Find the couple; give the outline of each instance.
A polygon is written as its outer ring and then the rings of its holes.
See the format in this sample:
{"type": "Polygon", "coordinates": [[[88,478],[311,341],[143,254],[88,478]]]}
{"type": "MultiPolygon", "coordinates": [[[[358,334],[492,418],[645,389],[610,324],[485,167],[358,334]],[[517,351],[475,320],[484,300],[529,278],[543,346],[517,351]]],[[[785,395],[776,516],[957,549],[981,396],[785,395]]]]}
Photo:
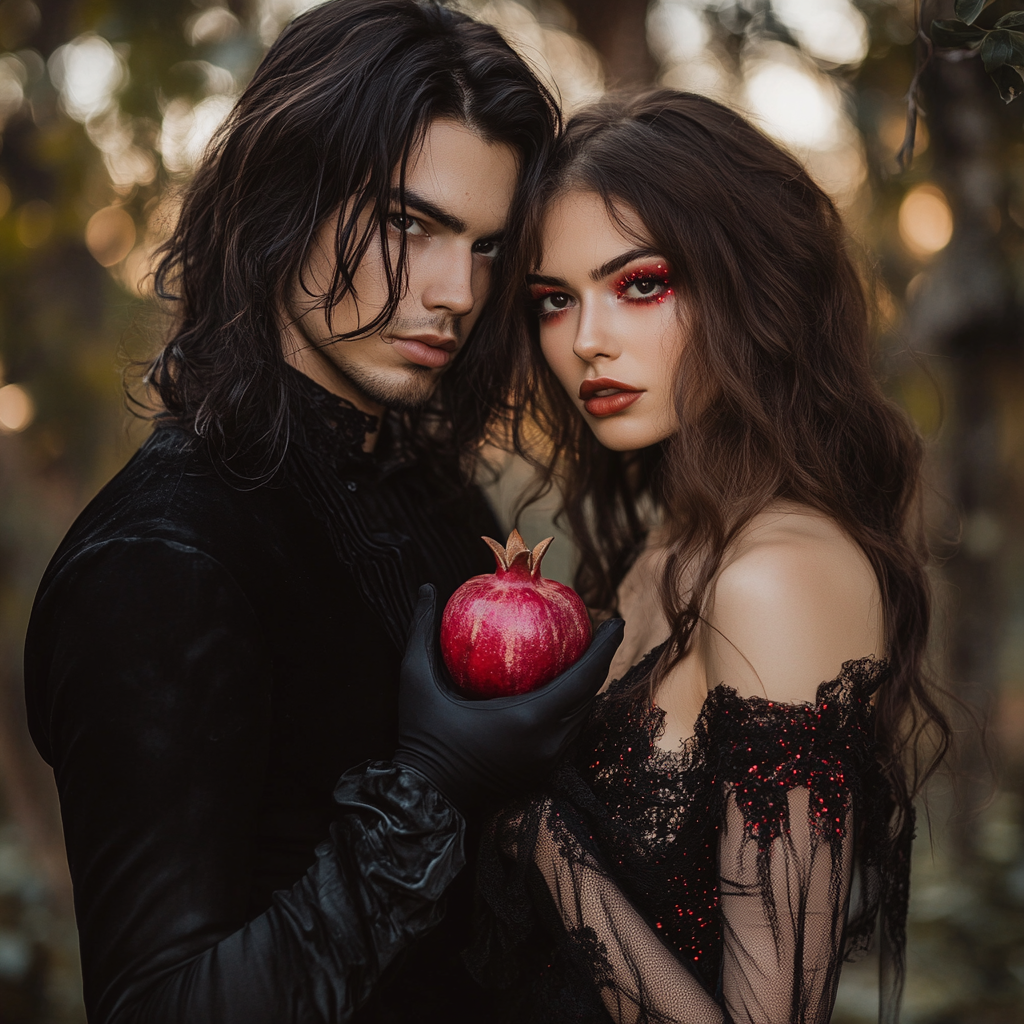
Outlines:
{"type": "Polygon", "coordinates": [[[429,0],[332,0],[298,18],[272,47],[196,173],[156,277],[175,318],[170,339],[147,373],[161,406],[151,439],[78,519],[43,578],[26,645],[27,698],[34,739],[56,772],[75,893],[89,1019],[96,1024],[336,1024],[343,1021],[530,1021],[821,1024],[829,1019],[843,956],[867,944],[881,918],[884,1021],[896,1019],[913,822],[909,721],[944,723],[921,677],[929,601],[915,514],[921,443],[870,372],[868,309],[834,206],[798,165],[740,117],[704,98],[665,91],[594,105],[561,128],[555,103],[496,31],[429,0]],[[577,587],[601,625],[585,657],[547,687],[525,697],[466,702],[453,694],[435,655],[440,608],[459,583],[494,567],[480,536],[499,530],[472,476],[479,448],[494,429],[533,459],[543,482],[558,484],[581,559],[577,587]]]}

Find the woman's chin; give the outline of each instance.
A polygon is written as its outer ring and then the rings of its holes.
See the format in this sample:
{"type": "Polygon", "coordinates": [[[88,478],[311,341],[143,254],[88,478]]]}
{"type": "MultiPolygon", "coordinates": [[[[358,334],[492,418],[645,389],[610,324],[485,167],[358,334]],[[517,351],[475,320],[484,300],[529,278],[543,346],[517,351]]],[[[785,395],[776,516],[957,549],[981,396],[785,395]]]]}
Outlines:
{"type": "Polygon", "coordinates": [[[630,419],[624,412],[620,415],[602,419],[586,416],[587,423],[598,441],[603,447],[615,451],[632,451],[649,447],[667,438],[673,433],[673,429],[666,429],[664,425],[630,419]]]}

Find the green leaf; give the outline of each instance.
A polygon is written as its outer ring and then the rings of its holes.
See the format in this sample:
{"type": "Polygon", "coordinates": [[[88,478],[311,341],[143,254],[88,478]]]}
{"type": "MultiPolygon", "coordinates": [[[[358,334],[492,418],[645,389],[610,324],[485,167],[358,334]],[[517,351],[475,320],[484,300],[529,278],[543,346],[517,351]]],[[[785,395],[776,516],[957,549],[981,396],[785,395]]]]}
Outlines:
{"type": "Polygon", "coordinates": [[[1024,80],[1021,69],[1005,64],[991,72],[991,76],[999,91],[1001,97],[1005,103],[1009,103],[1024,92],[1024,80]]]}
{"type": "Polygon", "coordinates": [[[955,0],[954,8],[956,16],[968,25],[972,24],[982,12],[994,0],[955,0]]]}
{"type": "Polygon", "coordinates": [[[1005,15],[996,21],[994,28],[999,29],[1019,27],[1024,25],[1024,11],[1015,11],[1005,15]]]}
{"type": "Polygon", "coordinates": [[[937,20],[932,22],[931,29],[931,37],[934,44],[940,47],[963,48],[979,43],[983,40],[986,34],[985,30],[972,27],[960,21],[952,20],[937,20]]]}
{"type": "Polygon", "coordinates": [[[1024,32],[1005,30],[993,30],[986,35],[980,50],[985,70],[990,73],[1002,65],[1008,65],[1019,66],[1024,65],[1024,32]]]}

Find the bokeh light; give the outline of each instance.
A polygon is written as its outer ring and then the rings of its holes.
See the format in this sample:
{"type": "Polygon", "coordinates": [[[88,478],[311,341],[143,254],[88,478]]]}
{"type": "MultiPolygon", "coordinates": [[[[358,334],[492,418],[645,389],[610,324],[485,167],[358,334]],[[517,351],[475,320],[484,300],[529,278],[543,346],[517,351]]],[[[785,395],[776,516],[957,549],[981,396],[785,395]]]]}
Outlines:
{"type": "Polygon", "coordinates": [[[24,90],[28,77],[28,67],[16,54],[6,53],[0,56],[0,129],[20,109],[24,100],[24,90]]]}
{"type": "Polygon", "coordinates": [[[766,131],[780,141],[792,147],[823,150],[835,145],[839,139],[839,112],[835,85],[809,68],[802,67],[793,62],[770,59],[752,61],[747,74],[744,89],[746,106],[766,131]]]}
{"type": "Polygon", "coordinates": [[[258,7],[259,15],[259,30],[263,43],[268,46],[274,41],[282,29],[288,22],[299,14],[325,1],[323,0],[260,0],[258,7]]]}
{"type": "Polygon", "coordinates": [[[27,428],[31,423],[35,414],[34,403],[25,389],[17,384],[8,384],[0,388],[0,432],[9,433],[17,433],[27,428]]]}
{"type": "Polygon", "coordinates": [[[604,91],[603,74],[599,58],[590,46],[581,39],[555,24],[540,21],[530,10],[513,0],[492,0],[473,12],[475,17],[495,26],[558,97],[564,112],[571,114],[578,107],[599,97],[604,91]]]}
{"type": "Polygon", "coordinates": [[[647,38],[652,51],[663,64],[678,64],[700,57],[710,37],[707,21],[702,13],[684,0],[658,0],[650,6],[647,18],[647,38]]]}
{"type": "Polygon", "coordinates": [[[49,239],[54,227],[55,217],[53,207],[44,200],[37,199],[28,201],[18,208],[16,215],[16,232],[18,239],[26,248],[33,249],[41,246],[49,239]]]}
{"type": "Polygon", "coordinates": [[[858,64],[864,60],[868,49],[868,30],[865,18],[849,0],[773,0],[772,10],[790,30],[806,52],[824,62],[837,65],[858,64]]]}
{"type": "Polygon", "coordinates": [[[944,248],[951,240],[953,229],[953,216],[944,194],[935,185],[925,184],[916,187],[907,193],[900,206],[898,218],[899,234],[906,248],[914,255],[921,258],[929,257],[944,248]]]}
{"type": "Polygon", "coordinates": [[[156,175],[156,163],[150,153],[135,143],[135,125],[132,119],[116,108],[109,108],[101,115],[90,119],[86,125],[87,134],[102,155],[104,164],[114,188],[120,193],[129,193],[136,185],[152,183],[156,175]]]}
{"type": "Polygon", "coordinates": [[[178,98],[170,102],[164,114],[163,124],[158,144],[166,169],[173,173],[188,173],[197,164],[213,135],[233,107],[236,98],[229,95],[213,95],[204,99],[194,106],[186,100],[178,98]]]}
{"type": "Polygon", "coordinates": [[[188,20],[185,26],[185,35],[191,45],[216,44],[232,37],[240,31],[240,23],[238,17],[224,6],[210,6],[188,20]]]}
{"type": "Polygon", "coordinates": [[[98,35],[86,33],[54,51],[48,63],[51,79],[59,90],[61,103],[65,111],[74,119],[84,123],[109,108],[116,93],[127,81],[127,69],[124,62],[107,40],[98,35]]]}
{"type": "Polygon", "coordinates": [[[858,65],[867,55],[868,28],[864,17],[849,0],[789,0],[772,6],[773,14],[801,45],[797,48],[774,38],[749,34],[740,39],[738,53],[722,43],[720,30],[712,27],[716,19],[733,19],[734,31],[741,35],[742,19],[733,18],[736,8],[699,0],[659,0],[650,7],[646,26],[649,46],[662,65],[661,84],[707,96],[743,112],[794,155],[843,210],[851,209],[867,178],[867,161],[863,140],[851,117],[840,80],[825,69],[858,65]]]}
{"type": "Polygon", "coordinates": [[[134,246],[136,235],[135,223],[130,214],[121,207],[110,206],[98,211],[88,220],[85,231],[85,242],[90,252],[101,266],[110,267],[125,258],[134,246]]]}
{"type": "Polygon", "coordinates": [[[736,83],[735,75],[723,62],[719,54],[711,44],[711,33],[703,8],[705,4],[692,0],[656,0],[650,7],[647,19],[647,40],[652,53],[661,62],[662,72],[660,81],[664,86],[707,96],[726,103],[733,103],[736,83]]]}

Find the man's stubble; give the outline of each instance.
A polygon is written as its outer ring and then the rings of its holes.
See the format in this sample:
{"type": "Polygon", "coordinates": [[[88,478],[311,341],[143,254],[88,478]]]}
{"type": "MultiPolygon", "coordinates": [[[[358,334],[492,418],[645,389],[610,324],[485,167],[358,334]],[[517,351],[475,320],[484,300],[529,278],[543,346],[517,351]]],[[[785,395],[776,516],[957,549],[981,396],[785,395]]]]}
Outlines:
{"type": "MultiPolygon", "coordinates": [[[[353,361],[349,362],[341,358],[333,358],[333,353],[329,357],[337,370],[347,379],[352,386],[370,400],[388,409],[403,412],[414,411],[423,407],[430,401],[440,381],[440,373],[429,368],[412,365],[398,369],[386,371],[364,367],[353,361]]],[[[344,341],[332,342],[332,346],[344,346],[344,341]]]]}
{"type": "MultiPolygon", "coordinates": [[[[344,347],[350,340],[342,336],[319,341],[309,333],[301,317],[292,314],[291,323],[309,349],[319,351],[348,382],[356,390],[376,404],[400,412],[416,411],[429,403],[440,383],[441,374],[450,368],[451,362],[440,371],[411,363],[401,367],[381,368],[363,365],[358,358],[346,358],[344,347]]],[[[431,329],[443,334],[452,333],[460,340],[462,335],[462,317],[443,316],[414,319],[395,319],[386,328],[380,339],[382,344],[388,344],[386,339],[389,332],[431,329]]]]}

